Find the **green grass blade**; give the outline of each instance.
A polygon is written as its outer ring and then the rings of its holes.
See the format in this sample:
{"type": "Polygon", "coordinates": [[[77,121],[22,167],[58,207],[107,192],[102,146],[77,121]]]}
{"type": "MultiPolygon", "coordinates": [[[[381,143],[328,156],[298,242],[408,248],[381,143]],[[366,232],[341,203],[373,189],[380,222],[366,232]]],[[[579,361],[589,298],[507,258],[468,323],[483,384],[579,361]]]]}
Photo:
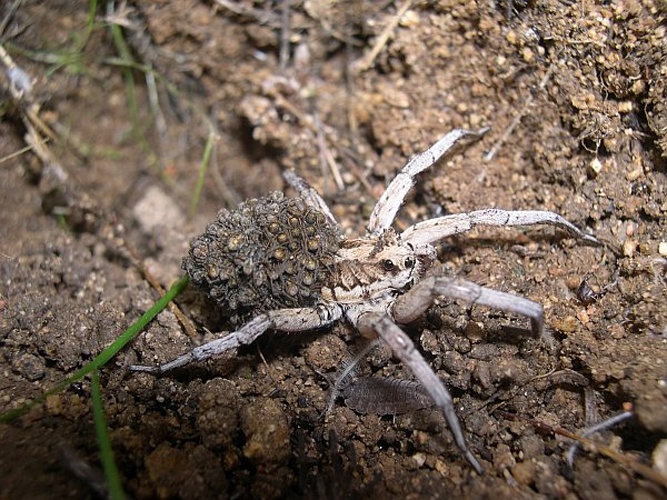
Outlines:
{"type": "Polygon", "coordinates": [[[111,24],[110,29],[115,47],[119,54],[121,59],[125,64],[121,66],[121,71],[125,80],[126,86],[126,92],[131,118],[132,125],[135,132],[141,131],[140,122],[138,101],[134,76],[131,68],[135,63],[130,50],[124,38],[122,28],[116,24],[111,24]]]}
{"type": "Polygon", "coordinates": [[[192,219],[196,213],[201,194],[205,181],[206,173],[211,157],[212,152],[218,136],[215,133],[211,132],[208,137],[200,164],[198,177],[196,185],[189,209],[188,215],[189,219],[192,219]]]}
{"type": "Polygon", "coordinates": [[[114,500],[121,500],[125,499],[125,495],[122,486],[114,458],[113,451],[105,417],[100,385],[98,371],[94,370],[91,375],[91,393],[93,410],[93,414],[100,455],[109,492],[109,497],[114,500]]]}

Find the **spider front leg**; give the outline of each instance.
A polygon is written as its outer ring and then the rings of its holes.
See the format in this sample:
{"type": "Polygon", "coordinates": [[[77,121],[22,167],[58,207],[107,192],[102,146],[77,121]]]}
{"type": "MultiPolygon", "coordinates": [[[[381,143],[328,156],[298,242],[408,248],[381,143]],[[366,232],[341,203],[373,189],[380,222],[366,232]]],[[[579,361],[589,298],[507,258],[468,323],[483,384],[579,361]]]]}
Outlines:
{"type": "Polygon", "coordinates": [[[479,474],[483,474],[484,469],[468,447],[455,410],[453,400],[447,389],[415,347],[411,339],[386,315],[375,313],[368,313],[361,316],[358,321],[358,328],[365,335],[373,334],[378,336],[388,344],[397,358],[401,360],[413,373],[429,394],[443,414],[458,446],[462,453],[468,461],[479,474]]]}
{"type": "Polygon", "coordinates": [[[132,365],[129,370],[156,373],[164,373],[194,361],[202,361],[234,350],[241,346],[250,344],[268,330],[278,330],[286,332],[295,332],[311,330],[330,325],[342,316],[341,308],[332,306],[328,307],[321,306],[316,308],[303,308],[285,309],[267,312],[256,317],[238,330],[222,338],[204,344],[173,360],[158,366],[132,365]]]}
{"type": "Polygon", "coordinates": [[[369,234],[378,234],[387,229],[391,226],[399,209],[408,193],[415,183],[415,176],[433,165],[459,142],[465,138],[478,138],[488,131],[488,127],[475,131],[456,129],[447,134],[425,151],[413,157],[409,161],[391,182],[375,206],[369,220],[368,229],[369,234]]]}
{"type": "Polygon", "coordinates": [[[398,297],[392,310],[394,319],[401,324],[411,323],[421,316],[437,297],[441,296],[464,300],[471,304],[478,304],[509,312],[517,313],[528,317],[531,322],[531,328],[534,334],[542,336],[543,332],[543,309],[540,304],[519,296],[483,287],[473,282],[459,278],[452,278],[433,276],[423,280],[405,294],[398,297]]]}
{"type": "Polygon", "coordinates": [[[559,214],[548,211],[527,210],[511,211],[496,209],[486,209],[465,213],[449,215],[420,222],[406,229],[401,235],[402,240],[410,243],[416,247],[433,243],[443,238],[469,231],[476,225],[499,226],[511,226],[550,225],[560,227],[574,237],[593,244],[600,244],[599,240],[583,232],[559,214]]]}
{"type": "Polygon", "coordinates": [[[309,183],[292,171],[283,171],[283,176],[288,183],[297,191],[300,197],[304,199],[307,204],[312,208],[321,212],[328,220],[332,225],[338,228],[339,224],[335,219],[328,206],[324,200],[309,183]]]}

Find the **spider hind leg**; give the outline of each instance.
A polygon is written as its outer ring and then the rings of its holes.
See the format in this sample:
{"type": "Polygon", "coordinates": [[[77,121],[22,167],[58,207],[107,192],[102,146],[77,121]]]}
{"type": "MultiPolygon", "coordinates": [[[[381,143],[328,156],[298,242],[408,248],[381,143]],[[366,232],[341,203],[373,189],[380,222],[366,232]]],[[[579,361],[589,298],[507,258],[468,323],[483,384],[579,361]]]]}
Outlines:
{"type": "Polygon", "coordinates": [[[485,471],[475,456],[469,449],[456,413],[451,395],[445,386],[419,352],[410,338],[386,314],[372,313],[366,313],[359,318],[357,327],[365,335],[374,334],[378,336],[389,345],[396,357],[408,367],[430,395],[437,407],[441,410],[454,437],[456,443],[461,452],[479,475],[485,471]]]}
{"type": "Polygon", "coordinates": [[[267,312],[256,317],[238,330],[224,337],[196,347],[187,353],[166,363],[157,366],[135,365],[131,366],[129,370],[161,374],[186,365],[195,361],[200,362],[235,350],[241,346],[250,344],[268,330],[278,330],[288,332],[295,332],[312,330],[329,325],[340,318],[342,314],[339,308],[332,307],[325,310],[321,308],[303,308],[285,309],[267,312]]]}

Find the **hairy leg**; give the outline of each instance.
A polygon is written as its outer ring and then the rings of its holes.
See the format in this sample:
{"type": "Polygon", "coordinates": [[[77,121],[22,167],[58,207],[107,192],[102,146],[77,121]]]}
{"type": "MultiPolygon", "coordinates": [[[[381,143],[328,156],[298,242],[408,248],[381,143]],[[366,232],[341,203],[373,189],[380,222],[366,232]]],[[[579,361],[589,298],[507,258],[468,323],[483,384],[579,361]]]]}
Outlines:
{"type": "Polygon", "coordinates": [[[432,303],[434,299],[440,296],[464,300],[471,304],[476,304],[488,306],[504,311],[517,313],[526,316],[530,319],[533,333],[543,335],[543,310],[541,305],[525,298],[507,293],[480,286],[473,282],[459,278],[453,278],[433,276],[423,280],[405,294],[397,298],[393,308],[393,316],[398,323],[405,324],[410,323],[422,315],[432,303]]]}
{"type": "Polygon", "coordinates": [[[455,410],[452,398],[447,389],[415,347],[411,339],[386,315],[375,313],[368,313],[360,316],[358,327],[364,334],[374,333],[384,340],[391,348],[393,352],[413,373],[429,394],[443,414],[459,448],[467,460],[480,475],[484,469],[468,447],[455,410]]]}
{"type": "Polygon", "coordinates": [[[420,222],[406,229],[400,236],[404,240],[418,246],[432,243],[452,235],[466,232],[478,225],[498,226],[545,225],[556,226],[568,232],[571,236],[593,244],[601,244],[596,238],[586,234],[564,218],[554,212],[533,210],[509,211],[497,209],[487,209],[466,213],[449,215],[420,222]]]}
{"type": "Polygon", "coordinates": [[[268,330],[278,330],[288,332],[306,331],[329,325],[341,317],[342,313],[339,307],[332,308],[301,308],[272,311],[259,315],[238,330],[222,338],[204,344],[173,360],[158,366],[133,365],[129,368],[134,371],[141,371],[153,373],[163,373],[182,366],[194,361],[200,361],[232,351],[243,345],[249,345],[268,330]]]}
{"type": "Polygon", "coordinates": [[[354,374],[358,365],[365,356],[377,346],[378,340],[374,339],[375,340],[369,340],[363,349],[358,352],[349,360],[344,364],[344,368],[336,377],[336,379],[330,382],[330,392],[328,400],[326,412],[331,412],[337,399],[341,394],[342,389],[350,382],[350,376],[354,374]]]}
{"type": "Polygon", "coordinates": [[[406,195],[415,184],[415,176],[433,165],[456,144],[464,138],[477,138],[484,134],[489,128],[485,128],[478,131],[459,129],[451,131],[425,151],[413,157],[409,161],[391,182],[375,206],[369,220],[368,231],[372,234],[378,234],[387,229],[391,226],[399,209],[403,202],[406,195]]]}
{"type": "Polygon", "coordinates": [[[310,207],[321,212],[328,220],[332,224],[338,228],[338,224],[326,203],[313,187],[308,184],[305,180],[292,171],[283,171],[283,176],[288,183],[294,188],[310,207]]]}

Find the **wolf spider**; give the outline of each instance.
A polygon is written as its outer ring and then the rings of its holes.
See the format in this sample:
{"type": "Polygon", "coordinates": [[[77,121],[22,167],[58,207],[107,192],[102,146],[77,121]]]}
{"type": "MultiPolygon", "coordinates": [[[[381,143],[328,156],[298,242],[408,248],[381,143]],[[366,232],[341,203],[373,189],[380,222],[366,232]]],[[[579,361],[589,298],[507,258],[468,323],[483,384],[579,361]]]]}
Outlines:
{"type": "Polygon", "coordinates": [[[293,332],[318,329],[344,319],[367,338],[380,338],[390,347],[394,355],[409,367],[443,414],[461,452],[480,475],[484,469],[467,445],[448,390],[400,327],[419,318],[437,298],[442,296],[491,307],[529,317],[534,334],[543,334],[543,310],[541,305],[525,298],[481,286],[461,278],[424,275],[436,259],[435,241],[465,232],[476,226],[553,225],[586,242],[598,243],[597,239],[584,233],[561,216],[550,211],[488,209],[443,216],[419,222],[398,233],[391,226],[417,175],[430,167],[462,139],[481,136],[487,130],[473,131],[457,129],[444,136],[427,150],[411,159],[392,181],[373,209],[364,237],[354,239],[345,238],[327,205],[314,189],[292,172],[285,172],[286,181],[299,193],[297,198],[289,199],[279,193],[243,204],[233,211],[221,211],[203,234],[192,242],[190,252],[183,265],[194,283],[202,288],[242,326],[225,336],[202,345],[173,360],[158,366],[132,366],[135,371],[163,373],[192,362],[231,352],[254,341],[268,330],[293,332]]]}

